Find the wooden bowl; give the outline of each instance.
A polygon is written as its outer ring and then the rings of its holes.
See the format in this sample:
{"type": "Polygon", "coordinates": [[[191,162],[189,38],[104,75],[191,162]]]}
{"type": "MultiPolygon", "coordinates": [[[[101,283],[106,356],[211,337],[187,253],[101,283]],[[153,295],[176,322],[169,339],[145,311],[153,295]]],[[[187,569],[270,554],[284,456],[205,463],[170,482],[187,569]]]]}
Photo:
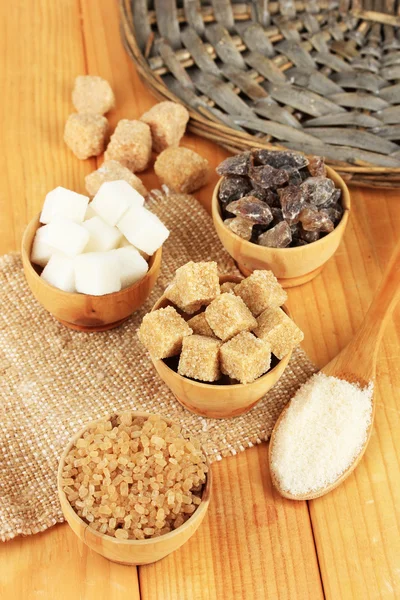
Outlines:
{"type": "Polygon", "coordinates": [[[151,293],[159,274],[161,263],[162,251],[161,247],[149,260],[149,269],[145,276],[139,281],[121,291],[101,296],[97,296],[66,292],[51,285],[39,276],[40,270],[36,270],[30,260],[31,250],[36,232],[40,225],[38,214],[29,224],[24,233],[22,241],[22,258],[25,275],[29,286],[36,300],[58,320],[69,328],[81,331],[104,331],[115,327],[121,324],[133,314],[137,309],[141,307],[151,293]]]}
{"type": "MultiPolygon", "coordinates": [[[[283,373],[291,357],[291,351],[268,372],[251,383],[245,384],[222,385],[199,382],[182,376],[172,369],[162,360],[152,360],[159,375],[171,390],[178,401],[191,412],[209,418],[231,418],[247,412],[257,404],[261,399],[277,382],[283,373]]],[[[174,304],[163,295],[153,307],[152,311],[174,304]]],[[[231,281],[239,283],[242,278],[230,275],[220,276],[220,283],[231,281]]],[[[285,306],[284,311],[289,314],[285,306]]]]}
{"type": "MultiPolygon", "coordinates": [[[[82,519],[76,513],[69,502],[61,486],[62,473],[66,457],[75,441],[80,438],[86,429],[105,419],[107,417],[90,422],[75,435],[74,435],[63,452],[59,464],[57,478],[58,493],[64,517],[74,532],[83,543],[102,556],[114,562],[126,565],[144,565],[158,561],[179,548],[194,534],[202,522],[209,506],[212,480],[210,464],[206,456],[207,464],[209,468],[201,502],[195,512],[182,526],[171,532],[158,537],[144,540],[121,540],[105,534],[100,533],[93,529],[82,519]]],[[[130,411],[137,417],[150,417],[149,413],[138,411],[130,411]]],[[[173,422],[165,418],[168,423],[173,422]]]]}
{"type": "Polygon", "coordinates": [[[348,222],[350,209],[350,196],[348,188],[342,178],[332,169],[327,166],[327,174],[342,191],[342,203],[344,212],[341,220],[332,232],[317,241],[304,246],[291,248],[272,248],[264,247],[242,239],[226,227],[223,222],[218,197],[218,193],[222,178],[218,182],[214,190],[212,200],[212,217],[219,238],[224,247],[236,262],[242,273],[247,276],[257,269],[267,269],[272,271],[284,288],[294,287],[305,283],[316,277],[321,271],[324,265],[335,253],[342,239],[348,222]]]}

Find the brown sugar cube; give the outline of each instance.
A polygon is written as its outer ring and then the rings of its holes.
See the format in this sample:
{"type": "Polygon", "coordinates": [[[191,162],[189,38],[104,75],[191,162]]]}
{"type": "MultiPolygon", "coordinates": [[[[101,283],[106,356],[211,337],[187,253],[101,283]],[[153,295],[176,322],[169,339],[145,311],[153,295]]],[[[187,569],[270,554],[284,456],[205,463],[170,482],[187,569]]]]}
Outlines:
{"type": "Polygon", "coordinates": [[[304,334],[289,317],[285,314],[283,310],[279,308],[269,308],[262,313],[257,319],[258,325],[254,332],[257,337],[269,343],[272,351],[275,356],[280,359],[287,355],[289,351],[301,342],[304,338],[304,334]]]}
{"type": "Polygon", "coordinates": [[[221,342],[213,338],[200,335],[192,335],[192,336],[184,338],[178,368],[178,374],[194,379],[207,382],[215,381],[220,378],[219,357],[219,350],[221,346],[221,342]]]}
{"type": "Polygon", "coordinates": [[[207,182],[209,171],[209,165],[208,161],[193,151],[189,149],[181,147],[169,147],[160,154],[157,159],[154,166],[155,172],[159,179],[171,189],[181,193],[190,193],[200,188],[207,182]]]}
{"type": "Polygon", "coordinates": [[[205,310],[205,316],[208,323],[216,336],[224,341],[228,340],[242,331],[248,331],[257,327],[257,321],[253,316],[245,304],[242,299],[229,293],[223,293],[214,300],[211,303],[205,310]]]}
{"type": "Polygon", "coordinates": [[[206,262],[196,262],[191,261],[177,269],[175,279],[178,293],[184,305],[190,305],[194,303],[200,303],[200,305],[208,304],[220,294],[218,268],[217,263],[212,261],[206,262]]]}
{"type": "Polygon", "coordinates": [[[64,141],[78,158],[84,160],[92,156],[99,156],[104,150],[105,142],[108,132],[108,121],[104,116],[91,114],[84,114],[74,113],[69,116],[65,125],[64,134],[64,141]]]}
{"type": "Polygon", "coordinates": [[[215,336],[205,317],[205,313],[202,312],[188,320],[187,322],[193,331],[194,334],[211,337],[215,338],[215,336]]]}
{"type": "Polygon", "coordinates": [[[146,123],[150,126],[152,138],[153,148],[155,152],[159,153],[171,146],[178,146],[180,141],[184,134],[189,117],[189,113],[183,105],[168,101],[157,103],[148,111],[141,116],[140,120],[146,123]]]}
{"type": "Polygon", "coordinates": [[[85,177],[86,190],[90,196],[94,196],[104,182],[124,180],[130,184],[137,192],[143,196],[146,196],[148,192],[141,180],[127,168],[117,161],[115,160],[105,161],[96,171],[94,171],[85,177]]]}
{"type": "Polygon", "coordinates": [[[149,313],[144,316],[143,320],[138,332],[138,337],[154,359],[161,359],[177,355],[181,350],[183,340],[186,336],[190,336],[193,332],[186,322],[177,312],[173,307],[169,306],[149,313]]]}
{"type": "Polygon", "coordinates": [[[175,281],[173,281],[166,289],[164,293],[166,298],[176,305],[180,310],[189,315],[193,314],[201,309],[202,305],[200,302],[195,302],[191,304],[185,304],[182,299],[180,295],[175,281]]]}
{"type": "Polygon", "coordinates": [[[287,299],[287,295],[271,271],[261,270],[256,270],[248,277],[238,284],[235,288],[235,294],[241,297],[252,313],[256,317],[262,313],[266,309],[270,307],[277,307],[282,305],[287,299]]]}
{"type": "Polygon", "coordinates": [[[74,106],[79,113],[88,113],[102,115],[106,113],[115,106],[115,101],[114,95],[110,84],[105,80],[98,76],[84,75],[86,76],[78,76],[75,80],[72,96],[72,101],[74,106]]]}
{"type": "Polygon", "coordinates": [[[116,160],[133,172],[139,172],[146,169],[150,161],[152,142],[150,129],[148,125],[140,121],[123,119],[119,121],[105,153],[105,160],[116,160]]]}
{"type": "Polygon", "coordinates": [[[237,284],[235,282],[231,282],[227,281],[220,285],[220,289],[221,293],[229,293],[233,294],[235,293],[234,290],[237,284]]]}
{"type": "Polygon", "coordinates": [[[222,345],[220,351],[220,363],[222,372],[232,378],[237,380],[243,384],[250,383],[268,371],[271,361],[271,349],[269,344],[257,338],[251,332],[242,332],[237,335],[227,342],[222,345]]]}

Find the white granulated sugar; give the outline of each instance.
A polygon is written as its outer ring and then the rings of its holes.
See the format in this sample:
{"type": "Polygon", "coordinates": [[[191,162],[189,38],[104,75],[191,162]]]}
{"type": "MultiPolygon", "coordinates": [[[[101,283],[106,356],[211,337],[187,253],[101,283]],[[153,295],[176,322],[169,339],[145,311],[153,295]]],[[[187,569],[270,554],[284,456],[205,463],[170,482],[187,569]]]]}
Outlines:
{"type": "Polygon", "coordinates": [[[275,435],[271,459],[271,468],[281,488],[294,495],[304,494],[321,489],[334,482],[352,463],[366,441],[368,427],[371,423],[373,384],[363,388],[343,380],[318,373],[305,383],[296,393],[275,435]]]}

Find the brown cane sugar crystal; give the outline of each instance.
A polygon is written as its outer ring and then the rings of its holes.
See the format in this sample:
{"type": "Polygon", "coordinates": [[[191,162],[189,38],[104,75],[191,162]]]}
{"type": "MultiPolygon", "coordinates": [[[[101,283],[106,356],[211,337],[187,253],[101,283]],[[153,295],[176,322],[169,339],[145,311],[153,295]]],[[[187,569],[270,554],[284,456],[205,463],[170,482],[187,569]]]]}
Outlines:
{"type": "Polygon", "coordinates": [[[235,286],[235,294],[241,297],[254,316],[257,317],[268,307],[277,307],[283,305],[287,299],[287,295],[272,272],[265,270],[256,270],[251,275],[235,286]]]}
{"type": "Polygon", "coordinates": [[[234,288],[235,288],[237,284],[235,282],[227,281],[220,285],[221,294],[222,293],[229,293],[234,294],[234,288]]]}
{"type": "Polygon", "coordinates": [[[214,300],[211,303],[205,310],[205,315],[208,323],[216,336],[224,341],[228,340],[242,331],[248,331],[253,329],[257,326],[257,322],[246,305],[240,297],[235,296],[230,293],[223,293],[214,300]]]}
{"type": "Polygon", "coordinates": [[[182,350],[179,362],[178,373],[183,376],[206,382],[212,382],[220,378],[219,355],[219,351],[222,342],[214,338],[208,337],[201,335],[193,335],[183,339],[182,350]]]}
{"type": "Polygon", "coordinates": [[[214,334],[207,322],[204,311],[193,317],[189,320],[187,322],[189,326],[193,331],[194,334],[211,337],[215,337],[214,334]]]}
{"type": "Polygon", "coordinates": [[[209,173],[209,165],[208,161],[190,149],[182,147],[169,147],[160,154],[155,162],[154,169],[156,174],[162,183],[166,184],[170,189],[183,193],[190,193],[202,187],[207,181],[209,173]]]}
{"type": "Polygon", "coordinates": [[[178,146],[181,139],[184,135],[187,123],[189,119],[189,114],[186,108],[182,104],[166,101],[157,104],[141,116],[140,120],[148,124],[151,130],[153,149],[157,153],[161,152],[170,146],[178,146]]]}
{"type": "Polygon", "coordinates": [[[175,280],[165,289],[165,297],[178,307],[180,310],[189,315],[194,313],[201,309],[203,303],[199,302],[196,302],[188,304],[185,304],[178,290],[175,280]]]}
{"type": "Polygon", "coordinates": [[[90,196],[95,196],[102,184],[106,182],[123,180],[130,184],[137,192],[143,196],[146,196],[148,192],[141,180],[127,168],[117,161],[115,160],[107,160],[95,171],[94,171],[85,177],[86,190],[90,196]]]}
{"type": "Polygon", "coordinates": [[[268,308],[257,318],[258,326],[254,331],[255,335],[259,338],[269,343],[273,353],[277,358],[282,359],[292,349],[304,339],[304,334],[288,316],[279,308],[268,308]]]}
{"type": "Polygon", "coordinates": [[[212,261],[206,262],[196,262],[191,261],[177,269],[175,279],[178,293],[184,305],[190,305],[194,303],[208,304],[220,294],[219,276],[217,263],[212,261]]]}
{"type": "Polygon", "coordinates": [[[101,115],[106,113],[114,107],[115,101],[114,95],[110,84],[105,80],[98,76],[84,75],[86,76],[78,76],[75,80],[72,96],[72,101],[76,110],[80,113],[89,113],[101,115]]]}
{"type": "Polygon", "coordinates": [[[104,150],[105,141],[108,134],[108,121],[103,115],[73,113],[68,117],[64,131],[64,141],[78,158],[84,160],[92,156],[99,156],[104,150]]]}
{"type": "Polygon", "coordinates": [[[138,336],[140,340],[150,353],[153,358],[157,360],[177,355],[181,351],[183,338],[192,334],[192,330],[183,318],[177,312],[173,307],[169,306],[149,313],[144,316],[143,320],[138,332],[138,336]]]}
{"type": "Polygon", "coordinates": [[[137,417],[128,412],[117,415],[88,427],[80,438],[73,445],[66,457],[62,475],[62,487],[73,509],[92,528],[101,533],[121,539],[143,539],[156,537],[173,530],[185,523],[196,510],[200,503],[208,469],[205,456],[197,439],[184,435],[178,425],[168,423],[159,416],[137,417]]]}
{"type": "Polygon", "coordinates": [[[224,222],[225,226],[227,227],[236,234],[247,241],[251,239],[252,236],[254,223],[242,217],[238,216],[237,217],[225,219],[224,222]]]}
{"type": "Polygon", "coordinates": [[[268,371],[271,361],[271,349],[269,344],[257,338],[251,333],[246,331],[238,334],[230,340],[222,345],[220,351],[220,360],[222,372],[230,377],[239,381],[243,384],[251,383],[259,377],[268,371]]]}
{"type": "Polygon", "coordinates": [[[139,172],[146,169],[150,161],[152,144],[150,129],[148,125],[140,121],[123,119],[119,121],[105,153],[105,160],[116,160],[133,172],[139,172]]]}

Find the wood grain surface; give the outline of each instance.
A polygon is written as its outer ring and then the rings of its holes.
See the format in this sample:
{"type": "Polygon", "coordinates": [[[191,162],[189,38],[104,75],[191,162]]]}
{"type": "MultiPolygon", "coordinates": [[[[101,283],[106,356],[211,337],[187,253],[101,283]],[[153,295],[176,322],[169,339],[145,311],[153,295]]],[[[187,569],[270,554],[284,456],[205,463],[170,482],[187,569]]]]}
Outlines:
{"type": "MultiPolygon", "coordinates": [[[[327,496],[307,503],[281,499],[271,488],[265,444],[213,465],[215,486],[208,516],[194,537],[180,550],[158,563],[137,569],[113,564],[84,547],[67,525],[59,525],[41,534],[0,544],[0,596],[1,600],[60,599],[228,600],[302,599],[357,600],[400,597],[400,344],[400,313],[398,308],[385,334],[377,367],[376,424],[364,459],[345,483],[327,496]]],[[[31,0],[0,3],[0,87],[1,91],[0,134],[2,149],[0,188],[0,253],[18,250],[24,226],[39,210],[46,192],[59,184],[84,192],[84,176],[95,168],[96,160],[78,161],[62,142],[64,121],[73,109],[69,96],[75,75],[86,73],[107,77],[116,92],[117,109],[109,116],[112,128],[120,118],[135,118],[155,102],[138,78],[120,42],[117,4],[112,0],[31,0]]],[[[297,323],[305,332],[304,348],[319,366],[323,366],[348,342],[362,320],[400,233],[400,200],[396,192],[352,189],[352,213],[342,246],[317,279],[303,286],[289,290],[289,307],[297,323]]],[[[183,143],[208,158],[214,168],[227,154],[212,143],[188,135],[183,143]]],[[[196,195],[209,209],[212,189],[217,179],[215,174],[208,185],[196,195]]],[[[142,175],[147,188],[158,184],[151,169],[142,175]]]]}

